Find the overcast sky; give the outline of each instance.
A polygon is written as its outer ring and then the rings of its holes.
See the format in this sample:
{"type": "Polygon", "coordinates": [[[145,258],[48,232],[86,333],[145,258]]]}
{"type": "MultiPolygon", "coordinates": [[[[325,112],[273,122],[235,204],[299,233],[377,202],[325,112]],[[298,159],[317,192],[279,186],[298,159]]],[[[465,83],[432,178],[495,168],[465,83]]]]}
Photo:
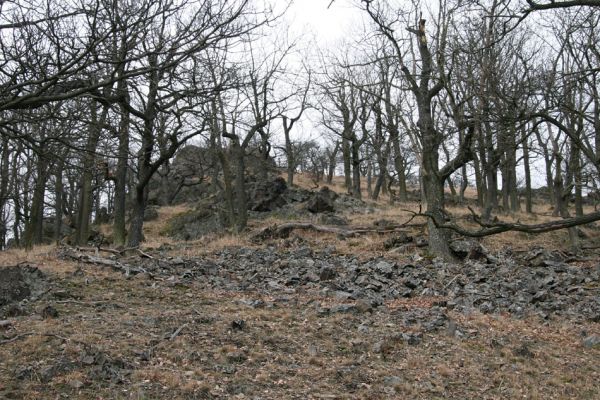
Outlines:
{"type": "Polygon", "coordinates": [[[304,32],[309,36],[313,36],[318,43],[323,45],[332,44],[342,39],[351,30],[354,25],[361,23],[362,14],[359,9],[348,0],[337,0],[328,8],[332,0],[294,0],[292,5],[285,18],[289,21],[292,33],[299,34],[304,32]]]}

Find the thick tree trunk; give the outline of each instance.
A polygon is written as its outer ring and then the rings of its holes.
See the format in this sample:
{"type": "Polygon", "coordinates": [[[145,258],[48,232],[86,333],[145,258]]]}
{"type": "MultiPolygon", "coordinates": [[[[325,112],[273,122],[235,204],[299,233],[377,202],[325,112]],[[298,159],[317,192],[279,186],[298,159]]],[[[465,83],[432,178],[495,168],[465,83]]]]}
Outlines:
{"type": "Polygon", "coordinates": [[[344,137],[342,139],[342,153],[344,169],[345,186],[348,191],[352,190],[352,178],[351,169],[352,159],[350,141],[344,137]]]}
{"type": "Polygon", "coordinates": [[[114,245],[119,246],[124,245],[126,241],[126,210],[127,176],[129,156],[129,129],[130,117],[124,107],[121,107],[121,119],[119,129],[119,141],[117,153],[117,165],[115,175],[114,213],[113,228],[113,241],[114,245]]]}
{"type": "MultiPolygon", "coordinates": [[[[535,131],[539,146],[541,147],[544,158],[545,165],[546,185],[550,202],[552,202],[554,198],[554,185],[552,171],[552,166],[553,162],[551,154],[548,148],[547,143],[543,141],[540,132],[537,130],[535,131]]],[[[550,135],[552,131],[552,125],[547,123],[547,128],[550,135]]]]}
{"type": "Polygon", "coordinates": [[[296,164],[295,161],[295,156],[290,135],[291,126],[289,126],[287,118],[283,116],[283,121],[285,144],[285,150],[287,162],[287,183],[289,187],[293,186],[294,182],[294,176],[296,164]]]}
{"type": "Polygon", "coordinates": [[[367,178],[367,189],[368,197],[371,199],[375,198],[374,197],[372,180],[373,170],[373,166],[371,161],[368,162],[368,163],[366,180],[367,178]]]}
{"type": "Polygon", "coordinates": [[[510,127],[508,133],[506,153],[508,181],[508,191],[510,203],[510,209],[513,213],[521,210],[518,194],[518,186],[516,170],[517,164],[516,149],[517,151],[516,138],[516,131],[514,127],[510,127]]]}
{"type": "Polygon", "coordinates": [[[352,170],[352,195],[354,198],[361,199],[362,197],[361,189],[361,185],[360,162],[361,164],[360,155],[360,142],[354,136],[351,142],[352,170]]]}
{"type": "Polygon", "coordinates": [[[394,166],[397,174],[398,184],[398,200],[401,202],[406,202],[408,198],[406,181],[405,164],[401,149],[399,138],[399,135],[393,135],[390,139],[392,143],[394,154],[394,166]]]}
{"type": "Polygon", "coordinates": [[[569,163],[569,172],[570,180],[574,187],[575,212],[578,217],[583,215],[582,183],[580,151],[576,143],[572,139],[571,144],[569,163]]]}
{"type": "Polygon", "coordinates": [[[431,253],[447,260],[454,260],[449,247],[449,233],[447,230],[438,228],[433,221],[433,219],[440,221],[444,220],[444,178],[438,175],[439,169],[439,150],[441,138],[435,130],[431,114],[431,108],[429,103],[421,101],[418,105],[419,115],[419,127],[422,133],[422,159],[421,172],[422,190],[427,207],[427,211],[433,218],[428,218],[429,248],[431,253]]]}
{"type": "Polygon", "coordinates": [[[144,215],[148,197],[148,183],[153,173],[152,164],[152,157],[154,149],[155,139],[154,135],[155,123],[158,113],[157,108],[157,104],[159,77],[157,66],[157,54],[151,54],[148,58],[149,65],[154,68],[149,73],[149,85],[147,99],[143,115],[143,124],[141,145],[138,152],[137,175],[137,181],[134,192],[133,207],[128,238],[127,242],[129,247],[137,247],[143,241],[143,231],[144,215]]]}
{"type": "Polygon", "coordinates": [[[227,225],[232,226],[235,222],[235,213],[233,189],[233,178],[229,161],[226,156],[222,149],[218,149],[218,155],[223,173],[224,189],[224,193],[226,209],[228,218],[227,225]]]}
{"type": "Polygon", "coordinates": [[[333,149],[327,149],[328,164],[327,179],[327,184],[331,185],[332,184],[335,171],[337,164],[337,155],[340,147],[340,143],[338,140],[335,144],[333,149]]]}
{"type": "Polygon", "coordinates": [[[64,185],[63,181],[64,161],[64,155],[62,155],[57,161],[54,174],[55,176],[55,199],[54,210],[55,214],[54,225],[54,239],[57,244],[62,239],[63,217],[63,199],[64,185]]]}
{"type": "Polygon", "coordinates": [[[133,203],[130,225],[130,230],[128,238],[128,247],[137,247],[143,240],[143,226],[145,209],[147,204],[148,192],[148,185],[141,186],[137,185],[135,189],[135,199],[133,203]]]}
{"type": "Polygon", "coordinates": [[[245,182],[245,158],[244,149],[234,140],[232,149],[236,168],[235,169],[236,172],[234,185],[235,185],[236,212],[235,221],[235,230],[239,233],[245,229],[247,225],[247,198],[245,182]]]}
{"type": "Polygon", "coordinates": [[[93,184],[94,173],[96,170],[95,159],[96,150],[99,140],[101,132],[101,127],[105,124],[108,108],[105,107],[99,120],[97,114],[97,103],[93,100],[90,105],[91,117],[91,122],[89,128],[89,132],[84,156],[80,195],[77,227],[76,234],[76,240],[77,244],[84,244],[88,241],[91,217],[93,206],[93,193],[94,189],[93,184]]]}
{"type": "Polygon", "coordinates": [[[461,169],[461,182],[459,194],[459,202],[464,205],[465,199],[465,192],[468,187],[468,182],[467,169],[466,165],[463,165],[461,169]]]}
{"type": "Polygon", "coordinates": [[[532,194],[531,179],[529,149],[529,145],[528,140],[526,136],[527,135],[525,129],[523,129],[522,132],[523,159],[524,167],[525,189],[525,203],[526,213],[532,213],[532,194]]]}
{"type": "Polygon", "coordinates": [[[7,137],[2,137],[2,146],[0,162],[0,219],[1,217],[0,226],[0,250],[4,250],[6,243],[7,235],[8,231],[7,220],[3,218],[5,214],[9,196],[9,187],[10,179],[9,172],[10,156],[9,141],[7,137]]]}
{"type": "Polygon", "coordinates": [[[25,232],[24,239],[24,245],[26,249],[31,249],[33,245],[42,243],[44,202],[46,185],[46,181],[48,176],[48,170],[47,172],[48,163],[44,155],[39,155],[38,159],[37,172],[34,188],[33,196],[31,202],[30,213],[25,232]]]}

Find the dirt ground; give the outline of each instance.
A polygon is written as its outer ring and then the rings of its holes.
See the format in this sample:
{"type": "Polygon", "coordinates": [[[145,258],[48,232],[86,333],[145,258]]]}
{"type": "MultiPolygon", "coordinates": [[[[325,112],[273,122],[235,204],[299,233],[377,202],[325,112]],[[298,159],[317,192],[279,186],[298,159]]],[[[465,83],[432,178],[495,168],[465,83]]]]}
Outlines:
{"type": "MultiPolygon", "coordinates": [[[[0,254],[0,286],[8,295],[0,298],[0,399],[406,399],[600,399],[600,321],[593,316],[517,315],[500,308],[492,312],[448,307],[448,298],[428,289],[414,295],[390,297],[375,305],[337,291],[333,281],[298,284],[292,270],[289,284],[251,281],[256,275],[249,272],[248,284],[237,280],[226,267],[212,275],[196,275],[186,272],[187,257],[193,257],[197,265],[213,265],[221,250],[231,248],[232,261],[242,249],[285,249],[290,260],[306,264],[305,258],[293,260],[294,247],[318,249],[336,246],[336,255],[358,259],[388,260],[395,265],[415,264],[415,253],[424,264],[428,256],[421,248],[408,253],[385,252],[383,236],[367,235],[341,241],[334,235],[298,231],[295,241],[256,244],[244,237],[225,235],[179,244],[159,235],[166,218],[186,209],[179,207],[159,210],[160,220],[146,224],[147,241],[137,258],[156,264],[159,272],[130,271],[125,263],[117,267],[92,261],[95,256],[118,261],[113,255],[80,250],[89,255],[78,259],[65,257],[61,248],[46,245],[29,252],[14,249],[0,254]],[[18,279],[16,270],[27,270],[26,276],[18,279]]],[[[538,245],[554,250],[566,244],[564,231],[535,237],[509,233],[482,241],[491,252],[507,248],[523,251],[538,245]]],[[[411,213],[381,204],[379,211],[347,216],[352,225],[368,225],[381,218],[404,221],[411,213]]],[[[566,293],[572,290],[588,302],[600,295],[600,282],[582,278],[576,282],[566,282],[566,293]]],[[[568,268],[597,268],[600,262],[598,253],[590,253],[568,268]]],[[[545,220],[545,210],[539,209],[538,216],[512,216],[522,220],[545,220]]],[[[269,219],[251,223],[252,230],[278,221],[269,219]]],[[[597,232],[588,232],[589,241],[597,241],[597,232]]],[[[533,303],[540,295],[536,292],[529,297],[533,303]]],[[[469,211],[451,208],[455,215],[469,211]]],[[[561,265],[548,264],[560,273],[561,265]]],[[[456,283],[449,280],[442,290],[456,283]]],[[[253,268],[250,258],[244,265],[253,268]]],[[[475,276],[473,285],[483,280],[475,276]]]]}
{"type": "Polygon", "coordinates": [[[581,338],[600,332],[599,323],[563,320],[517,319],[507,314],[486,315],[476,312],[468,315],[444,310],[447,321],[441,328],[425,329],[422,324],[440,315],[439,299],[423,296],[388,302],[374,309],[358,307],[350,313],[322,313],[322,306],[333,300],[297,289],[267,297],[261,292],[212,290],[202,281],[183,282],[176,279],[152,278],[144,274],[128,277],[109,268],[55,259],[51,247],[36,264],[46,276],[48,290],[39,300],[26,303],[9,318],[11,325],[0,329],[0,398],[15,399],[169,399],[301,399],[464,398],[600,399],[599,346],[585,347],[581,338]]]}

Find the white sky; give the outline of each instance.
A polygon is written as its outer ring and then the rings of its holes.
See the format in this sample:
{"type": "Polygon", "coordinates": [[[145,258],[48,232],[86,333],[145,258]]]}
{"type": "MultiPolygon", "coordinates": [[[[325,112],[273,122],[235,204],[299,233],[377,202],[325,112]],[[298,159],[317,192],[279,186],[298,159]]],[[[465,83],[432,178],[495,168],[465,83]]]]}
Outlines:
{"type": "Polygon", "coordinates": [[[332,0],[294,0],[292,5],[285,18],[289,21],[291,33],[299,35],[305,32],[307,39],[312,36],[319,45],[332,45],[341,40],[349,33],[356,24],[361,24],[362,14],[360,10],[348,0],[337,0],[328,8],[332,0]]]}

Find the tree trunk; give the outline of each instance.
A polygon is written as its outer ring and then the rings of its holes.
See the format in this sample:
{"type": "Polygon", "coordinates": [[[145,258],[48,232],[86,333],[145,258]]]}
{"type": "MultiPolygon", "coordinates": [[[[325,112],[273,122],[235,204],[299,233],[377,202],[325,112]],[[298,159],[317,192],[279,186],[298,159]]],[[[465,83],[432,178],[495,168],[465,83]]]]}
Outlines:
{"type": "Polygon", "coordinates": [[[287,118],[283,116],[283,121],[285,144],[285,150],[287,162],[287,183],[289,187],[293,186],[294,182],[294,176],[296,163],[295,162],[295,156],[290,136],[291,127],[289,126],[287,118]]]}
{"type": "Polygon", "coordinates": [[[529,145],[527,135],[525,130],[523,127],[522,132],[523,160],[524,166],[525,190],[525,203],[526,213],[532,213],[532,194],[531,179],[529,151],[529,145]]]}
{"type": "Polygon", "coordinates": [[[397,197],[400,202],[406,202],[408,198],[406,181],[405,166],[404,159],[402,153],[399,139],[399,135],[394,135],[389,138],[391,139],[394,153],[394,166],[397,174],[398,184],[398,193],[397,197]]]}
{"type": "Polygon", "coordinates": [[[360,162],[361,164],[360,155],[360,141],[354,136],[351,141],[352,170],[352,195],[354,198],[361,199],[362,197],[361,189],[361,185],[360,162]]]}
{"type": "Polygon", "coordinates": [[[370,161],[368,162],[367,171],[367,188],[368,198],[373,199],[374,197],[372,181],[373,167],[372,162],[370,161]]]}
{"type": "Polygon", "coordinates": [[[97,111],[97,103],[93,100],[90,105],[91,118],[91,122],[89,126],[89,132],[84,155],[78,218],[76,235],[75,240],[77,244],[84,244],[88,241],[91,216],[93,208],[93,183],[94,173],[96,169],[95,160],[95,155],[100,136],[102,126],[104,125],[108,111],[108,107],[104,107],[101,117],[98,120],[97,111]]]}
{"type": "Polygon", "coordinates": [[[43,227],[43,214],[44,210],[45,186],[48,173],[47,169],[48,163],[44,155],[39,155],[38,158],[37,172],[31,204],[29,219],[27,222],[24,238],[24,245],[26,249],[31,249],[33,245],[42,243],[43,227]]]}
{"type": "Polygon", "coordinates": [[[510,127],[507,150],[506,148],[507,154],[509,186],[508,188],[510,203],[510,208],[513,213],[521,210],[518,194],[518,186],[516,170],[517,164],[516,152],[517,148],[516,141],[516,131],[514,127],[510,127]]]}
{"type": "Polygon", "coordinates": [[[4,217],[9,197],[9,187],[10,179],[9,172],[10,156],[9,141],[7,137],[2,137],[2,146],[0,162],[0,229],[0,250],[4,250],[5,248],[8,230],[7,221],[4,217]]]}
{"type": "Polygon", "coordinates": [[[349,192],[352,188],[351,162],[352,157],[351,154],[351,148],[349,140],[344,137],[342,139],[342,153],[344,168],[345,187],[349,192]]]}
{"type": "Polygon", "coordinates": [[[461,182],[459,196],[459,202],[462,204],[466,203],[465,202],[465,194],[466,190],[468,187],[468,182],[467,169],[466,165],[463,165],[461,169],[461,182]]]}
{"type": "Polygon", "coordinates": [[[57,161],[55,168],[55,201],[54,238],[55,242],[58,243],[62,239],[63,215],[63,198],[64,186],[63,181],[64,159],[65,155],[63,154],[57,161]]]}
{"type": "Polygon", "coordinates": [[[113,228],[113,242],[115,246],[121,246],[125,244],[126,240],[126,210],[127,176],[129,156],[129,129],[130,117],[128,112],[121,105],[121,119],[119,129],[119,141],[117,153],[117,165],[115,175],[114,213],[113,228]]]}
{"type": "Polygon", "coordinates": [[[235,230],[239,233],[245,229],[247,225],[247,202],[245,182],[245,157],[244,150],[236,140],[234,140],[232,150],[236,168],[235,169],[236,172],[234,185],[235,185],[235,201],[237,209],[235,223],[235,230]]]}

